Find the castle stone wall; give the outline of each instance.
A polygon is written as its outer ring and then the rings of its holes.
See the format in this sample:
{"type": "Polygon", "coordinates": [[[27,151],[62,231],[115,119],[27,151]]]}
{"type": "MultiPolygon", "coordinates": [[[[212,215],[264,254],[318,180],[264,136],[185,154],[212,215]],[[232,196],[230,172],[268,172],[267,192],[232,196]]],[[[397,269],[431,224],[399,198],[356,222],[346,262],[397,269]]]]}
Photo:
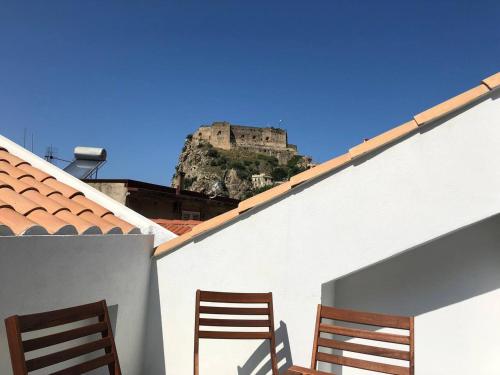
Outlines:
{"type": "Polygon", "coordinates": [[[287,134],[286,130],[267,127],[267,128],[233,125],[227,122],[215,122],[209,126],[201,126],[193,135],[194,140],[203,140],[208,142],[217,148],[228,150],[235,148],[240,148],[263,153],[272,154],[283,151],[296,153],[298,149],[293,145],[288,145],[287,140],[287,134]]]}

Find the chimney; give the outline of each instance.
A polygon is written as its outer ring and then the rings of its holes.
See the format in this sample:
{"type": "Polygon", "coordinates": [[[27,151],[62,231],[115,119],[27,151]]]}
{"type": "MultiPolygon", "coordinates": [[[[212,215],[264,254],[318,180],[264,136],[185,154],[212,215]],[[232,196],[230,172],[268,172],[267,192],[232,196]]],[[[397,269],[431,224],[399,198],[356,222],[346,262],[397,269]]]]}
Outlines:
{"type": "Polygon", "coordinates": [[[185,173],[183,172],[178,172],[176,179],[176,195],[180,195],[181,191],[182,190],[184,185],[184,181],[185,173]]]}

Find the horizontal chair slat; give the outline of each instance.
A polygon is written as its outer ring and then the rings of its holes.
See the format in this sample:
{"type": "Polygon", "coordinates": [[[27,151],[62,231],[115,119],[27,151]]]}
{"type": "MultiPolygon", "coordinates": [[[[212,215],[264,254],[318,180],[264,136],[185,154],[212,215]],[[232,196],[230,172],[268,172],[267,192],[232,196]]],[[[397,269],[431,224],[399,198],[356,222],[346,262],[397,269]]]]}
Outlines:
{"type": "Polygon", "coordinates": [[[103,314],[103,307],[102,302],[97,302],[91,304],[47,312],[27,315],[19,316],[20,328],[21,332],[28,332],[43,329],[74,322],[98,316],[103,314]]]}
{"type": "Polygon", "coordinates": [[[82,374],[112,363],[114,360],[113,354],[108,354],[88,361],[53,373],[50,375],[67,375],[82,374]]]}
{"type": "Polygon", "coordinates": [[[410,318],[406,317],[372,313],[361,312],[349,310],[333,308],[322,306],[321,309],[321,317],[324,318],[347,322],[383,327],[403,329],[410,330],[410,318]]]}
{"type": "Polygon", "coordinates": [[[334,355],[319,352],[317,355],[317,360],[323,362],[346,366],[351,367],[378,372],[395,375],[409,375],[410,368],[406,367],[380,363],[364,360],[334,355]]]}
{"type": "Polygon", "coordinates": [[[333,325],[321,324],[318,331],[322,332],[340,335],[350,337],[362,338],[371,340],[401,344],[408,345],[410,344],[410,340],[409,336],[371,331],[359,329],[350,328],[338,326],[333,325]]]}
{"type": "Polygon", "coordinates": [[[199,338],[210,339],[271,339],[271,333],[267,332],[234,332],[212,331],[199,331],[199,338]]]}
{"type": "Polygon", "coordinates": [[[23,346],[24,351],[27,352],[50,346],[69,341],[94,334],[103,332],[107,330],[107,326],[105,322],[100,322],[94,324],[58,333],[36,338],[24,341],[23,346]]]}
{"type": "Polygon", "coordinates": [[[269,315],[269,308],[262,308],[230,307],[208,306],[200,306],[199,312],[205,314],[213,314],[236,315],[269,315]]]}
{"type": "Polygon", "coordinates": [[[269,303],[271,300],[271,293],[232,293],[222,292],[200,291],[200,301],[207,302],[234,303],[269,303]]]}
{"type": "Polygon", "coordinates": [[[99,340],[84,344],[57,352],[53,353],[26,361],[26,364],[28,371],[33,371],[42,368],[46,367],[86,354],[102,349],[111,347],[111,338],[104,338],[99,340]]]}
{"type": "Polygon", "coordinates": [[[318,341],[318,346],[360,353],[389,358],[408,361],[410,360],[410,353],[406,351],[399,350],[372,346],[329,339],[319,338],[318,341]]]}
{"type": "Polygon", "coordinates": [[[233,319],[214,319],[200,318],[199,321],[200,326],[212,326],[235,327],[269,327],[270,325],[269,320],[255,320],[233,319]]]}
{"type": "Polygon", "coordinates": [[[290,375],[294,374],[307,375],[334,375],[331,373],[329,373],[316,370],[309,369],[304,367],[297,366],[293,366],[289,368],[288,367],[286,375],[290,375]]]}

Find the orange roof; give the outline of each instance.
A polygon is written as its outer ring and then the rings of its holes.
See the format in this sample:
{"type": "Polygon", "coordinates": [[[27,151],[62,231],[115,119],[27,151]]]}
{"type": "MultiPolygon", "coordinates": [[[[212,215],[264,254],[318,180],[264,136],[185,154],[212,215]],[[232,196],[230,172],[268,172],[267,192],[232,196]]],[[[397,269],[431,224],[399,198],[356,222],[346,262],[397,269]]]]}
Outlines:
{"type": "Polygon", "coordinates": [[[191,220],[183,220],[161,219],[151,219],[156,223],[160,225],[166,229],[180,236],[181,235],[191,231],[194,227],[203,221],[191,220]]]}
{"type": "Polygon", "coordinates": [[[161,255],[186,243],[201,234],[214,229],[236,218],[239,214],[268,202],[286,193],[301,183],[314,179],[349,164],[352,160],[382,147],[393,143],[402,137],[423,125],[442,117],[475,101],[487,93],[500,87],[500,72],[483,80],[481,84],[467,91],[414,116],[413,119],[388,131],[351,148],[348,152],[319,165],[294,176],[289,181],[248,199],[240,202],[237,208],[197,225],[193,230],[158,246],[155,252],[155,256],[161,255]]]}
{"type": "Polygon", "coordinates": [[[0,147],[0,235],[68,234],[72,235],[83,234],[108,234],[139,233],[139,229],[114,215],[111,211],[90,200],[81,192],[57,180],[52,176],[34,167],[24,160],[10,153],[7,149],[0,147]]]}

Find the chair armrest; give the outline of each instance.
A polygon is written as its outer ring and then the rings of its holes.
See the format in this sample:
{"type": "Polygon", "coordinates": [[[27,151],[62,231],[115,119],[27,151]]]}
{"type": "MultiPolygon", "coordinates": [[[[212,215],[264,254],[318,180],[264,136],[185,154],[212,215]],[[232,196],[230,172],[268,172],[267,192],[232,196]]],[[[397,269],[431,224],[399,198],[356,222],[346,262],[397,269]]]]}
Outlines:
{"type": "Polygon", "coordinates": [[[298,366],[293,366],[289,368],[285,374],[286,375],[336,375],[333,373],[328,373],[307,368],[298,366]]]}

